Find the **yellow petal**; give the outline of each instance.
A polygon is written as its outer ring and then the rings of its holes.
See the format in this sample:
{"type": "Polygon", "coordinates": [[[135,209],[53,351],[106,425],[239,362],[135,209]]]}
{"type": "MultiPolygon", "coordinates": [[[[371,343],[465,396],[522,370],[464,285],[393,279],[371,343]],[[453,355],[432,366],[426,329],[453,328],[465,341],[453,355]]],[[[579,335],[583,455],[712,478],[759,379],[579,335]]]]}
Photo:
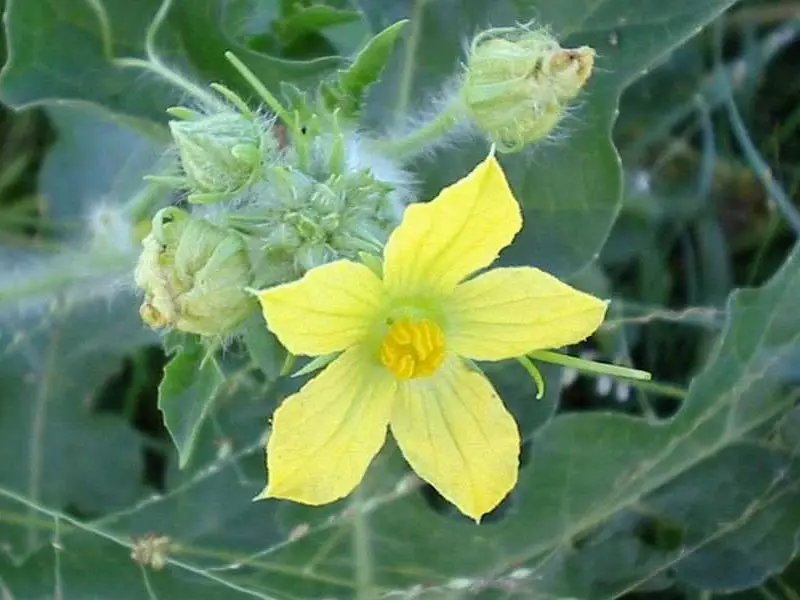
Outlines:
{"type": "Polygon", "coordinates": [[[509,244],[521,227],[522,222],[520,208],[511,191],[499,163],[491,154],[466,177],[441,191],[437,198],[426,204],[411,205],[406,209],[402,222],[389,238],[385,251],[384,278],[388,288],[395,293],[408,294],[447,294],[466,276],[492,263],[500,251],[509,244]]]}
{"type": "Polygon", "coordinates": [[[287,349],[293,354],[318,355],[340,351],[361,341],[371,324],[381,300],[381,282],[369,268],[361,264],[345,260],[340,260],[312,269],[297,281],[260,291],[258,295],[267,324],[287,349]]]}
{"type": "Polygon", "coordinates": [[[404,456],[420,477],[434,486],[443,497],[457,506],[463,513],[477,521],[486,513],[496,507],[516,483],[519,463],[520,439],[516,423],[489,382],[481,373],[468,369],[460,358],[451,355],[437,373],[429,378],[401,383],[391,419],[391,429],[404,456]]]}
{"type": "Polygon", "coordinates": [[[362,479],[370,462],[383,445],[397,385],[388,371],[368,359],[361,347],[355,347],[346,351],[320,374],[309,382],[297,393],[285,400],[275,412],[267,448],[268,486],[257,498],[284,498],[313,506],[332,502],[349,494],[362,479]]]}
{"type": "Polygon", "coordinates": [[[577,290],[541,270],[526,267],[494,269],[458,286],[448,302],[449,330],[447,340],[449,349],[461,355],[478,360],[499,360],[518,356],[539,349],[562,347],[585,339],[599,327],[605,315],[607,303],[595,297],[577,290]]]}

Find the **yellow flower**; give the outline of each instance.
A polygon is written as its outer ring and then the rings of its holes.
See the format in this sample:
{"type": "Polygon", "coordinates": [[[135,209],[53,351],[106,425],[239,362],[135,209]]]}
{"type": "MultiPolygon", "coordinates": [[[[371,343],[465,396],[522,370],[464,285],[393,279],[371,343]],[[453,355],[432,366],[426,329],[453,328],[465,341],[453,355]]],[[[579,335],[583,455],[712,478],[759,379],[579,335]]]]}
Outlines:
{"type": "Polygon", "coordinates": [[[342,352],[329,366],[276,409],[267,449],[268,486],[257,498],[284,498],[312,505],[326,504],[349,494],[362,479],[367,468],[384,443],[389,427],[409,465],[444,497],[476,521],[499,504],[517,481],[520,438],[516,423],[485,376],[467,359],[493,361],[511,358],[539,349],[560,347],[586,339],[604,319],[607,303],[574,289],[538,269],[527,267],[497,268],[467,279],[472,273],[489,266],[522,227],[521,211],[496,160],[492,154],[466,177],[444,190],[430,203],[410,206],[385,247],[382,276],[360,263],[342,260],[312,269],[300,280],[258,292],[268,326],[292,354],[315,356],[342,352]]]}

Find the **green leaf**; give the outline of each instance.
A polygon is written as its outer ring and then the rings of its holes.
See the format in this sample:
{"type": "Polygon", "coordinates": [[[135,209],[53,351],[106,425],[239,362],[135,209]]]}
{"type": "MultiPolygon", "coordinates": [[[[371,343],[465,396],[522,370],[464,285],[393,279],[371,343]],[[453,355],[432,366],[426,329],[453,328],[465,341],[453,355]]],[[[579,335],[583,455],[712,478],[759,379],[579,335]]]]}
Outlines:
{"type": "MultiPolygon", "coordinates": [[[[502,158],[517,198],[523,203],[526,223],[515,245],[504,254],[509,262],[534,264],[561,275],[573,273],[595,258],[606,239],[620,209],[622,182],[619,159],[610,139],[620,94],[628,85],[731,4],[734,0],[711,0],[703,3],[692,0],[640,0],[633,9],[627,0],[608,0],[604,2],[530,0],[444,3],[419,0],[373,0],[361,5],[375,31],[400,18],[411,18],[410,31],[399,54],[370,100],[372,118],[394,132],[403,130],[406,117],[427,113],[453,89],[452,79],[461,69],[463,41],[486,27],[508,26],[535,18],[538,24],[549,27],[565,47],[592,45],[598,53],[595,71],[555,138],[520,154],[502,158]]],[[[423,198],[433,198],[436,192],[465,173],[486,155],[487,144],[460,144],[425,161],[423,198]]]]}
{"type": "Polygon", "coordinates": [[[262,372],[269,381],[274,381],[279,377],[282,365],[286,357],[286,352],[272,332],[268,330],[262,316],[259,314],[243,327],[243,341],[253,362],[262,372]]]}
{"type": "Polygon", "coordinates": [[[101,204],[121,204],[141,190],[144,175],[152,171],[165,149],[162,145],[112,119],[108,113],[90,105],[74,106],[52,106],[47,108],[46,113],[56,131],[57,140],[45,158],[39,177],[39,189],[48,199],[48,215],[55,219],[69,219],[74,228],[92,207],[101,204]]]}
{"type": "Polygon", "coordinates": [[[407,24],[407,20],[401,20],[389,26],[374,36],[358,54],[347,70],[339,71],[337,85],[324,87],[323,91],[330,106],[341,106],[345,116],[353,118],[360,113],[367,91],[378,79],[390,57],[400,33],[407,24]]]}
{"type": "Polygon", "coordinates": [[[233,52],[256,76],[269,89],[276,92],[282,82],[292,83],[301,87],[310,87],[315,85],[319,79],[334,71],[344,62],[341,57],[320,57],[310,60],[288,60],[253,51],[237,41],[230,31],[242,28],[242,23],[233,21],[235,15],[229,13],[227,3],[220,0],[177,0],[169,24],[179,29],[180,39],[196,71],[208,81],[221,81],[246,98],[256,95],[242,80],[238,73],[225,58],[225,51],[233,52]]]}
{"type": "Polygon", "coordinates": [[[46,111],[57,138],[43,159],[38,176],[38,191],[43,196],[42,215],[60,235],[60,244],[53,239],[45,251],[29,252],[8,261],[15,268],[6,270],[6,278],[0,278],[0,312],[11,306],[22,306],[29,310],[51,303],[55,294],[70,304],[95,301],[98,297],[109,298],[132,285],[132,275],[141,247],[136,226],[148,221],[156,209],[170,201],[168,190],[143,185],[142,178],[162,156],[163,148],[150,139],[111,119],[108,113],[88,105],[48,107],[46,111]]]}
{"type": "MultiPolygon", "coordinates": [[[[98,412],[98,401],[106,381],[121,369],[123,357],[142,345],[153,341],[153,335],[139,323],[132,297],[124,296],[115,300],[82,304],[76,307],[54,303],[42,313],[31,312],[26,316],[4,314],[0,323],[0,378],[3,382],[0,406],[0,449],[5,460],[0,461],[0,484],[39,503],[92,518],[125,507],[144,493],[141,436],[117,414],[98,412]]],[[[19,557],[37,549],[45,540],[35,526],[36,512],[29,512],[16,522],[0,518],[0,537],[4,540],[2,550],[19,557]]],[[[0,500],[0,516],[11,506],[0,500]]]]}
{"type": "Polygon", "coordinates": [[[154,120],[163,120],[163,110],[176,99],[175,92],[162,82],[150,77],[143,77],[140,70],[120,66],[114,59],[121,57],[143,57],[145,34],[161,0],[144,0],[135,4],[117,1],[49,0],[33,3],[22,0],[7,0],[5,20],[10,57],[0,76],[0,94],[4,102],[19,108],[57,99],[94,102],[126,116],[154,120]]]}
{"type": "Polygon", "coordinates": [[[191,457],[199,429],[214,402],[216,393],[225,379],[214,358],[196,336],[186,336],[183,344],[177,351],[165,368],[163,378],[159,388],[158,406],[162,413],[165,425],[178,452],[180,467],[185,466],[191,457]]]}
{"type": "Polygon", "coordinates": [[[308,6],[299,6],[292,12],[273,23],[273,29],[278,42],[283,45],[289,45],[295,42],[301,37],[321,30],[330,26],[358,21],[361,17],[360,12],[340,9],[320,4],[308,6]]]}
{"type": "MultiPolygon", "coordinates": [[[[243,597],[270,599],[267,594],[258,592],[246,583],[238,584],[225,578],[188,565],[184,569],[171,564],[163,571],[152,571],[150,567],[137,565],[131,557],[131,540],[118,538],[107,539],[96,534],[92,528],[82,531],[75,531],[68,518],[61,517],[51,521],[43,520],[40,525],[43,535],[47,534],[54,544],[35,553],[21,568],[13,568],[9,562],[0,556],[0,592],[6,591],[10,598],[30,598],[45,597],[57,590],[83,598],[113,598],[117,600],[139,600],[143,598],[215,600],[243,597]]],[[[139,537],[143,537],[149,532],[143,531],[139,537]]]]}
{"type": "Polygon", "coordinates": [[[680,477],[667,488],[657,493],[647,501],[647,507],[666,517],[679,521],[687,527],[685,546],[698,549],[675,564],[675,574],[677,578],[698,588],[723,593],[747,589],[760,584],[770,576],[781,572],[795,555],[797,537],[800,532],[800,467],[797,462],[797,447],[767,447],[751,443],[734,445],[680,477]]]}
{"type": "Polygon", "coordinates": [[[269,87],[277,88],[280,81],[307,83],[335,69],[341,62],[336,57],[306,61],[289,61],[248,50],[228,33],[235,24],[230,22],[225,2],[214,0],[144,0],[135,4],[122,0],[45,0],[35,3],[19,0],[8,0],[5,19],[11,57],[0,75],[0,95],[6,103],[21,107],[53,101],[86,101],[98,104],[123,117],[147,121],[166,122],[164,110],[186,96],[207,93],[201,88],[196,88],[192,80],[199,75],[209,80],[223,80],[235,89],[249,91],[223,56],[230,49],[269,87]],[[162,20],[155,19],[161,8],[169,9],[162,20]],[[148,52],[155,52],[157,59],[168,66],[154,63],[148,52]],[[146,48],[149,39],[154,47],[146,48]]]}

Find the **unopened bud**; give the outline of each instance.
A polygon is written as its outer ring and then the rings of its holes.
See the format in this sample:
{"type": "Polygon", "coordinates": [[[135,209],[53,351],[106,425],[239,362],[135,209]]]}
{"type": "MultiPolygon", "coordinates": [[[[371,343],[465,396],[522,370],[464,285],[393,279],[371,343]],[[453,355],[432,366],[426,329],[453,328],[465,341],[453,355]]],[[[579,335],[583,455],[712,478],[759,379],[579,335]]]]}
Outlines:
{"type": "Polygon", "coordinates": [[[490,29],[478,35],[472,43],[461,94],[465,109],[471,120],[503,151],[515,151],[548,135],[563,117],[568,103],[575,98],[591,74],[596,51],[587,45],[576,49],[563,49],[554,37],[544,29],[532,29],[522,26],[509,28],[490,29]]]}
{"type": "Polygon", "coordinates": [[[139,311],[143,321],[154,328],[173,327],[179,330],[206,336],[230,335],[254,310],[253,300],[245,290],[252,278],[246,243],[240,235],[226,230],[201,219],[192,218],[187,212],[170,206],[158,212],[153,220],[151,233],[143,240],[143,248],[135,272],[135,283],[144,291],[145,299],[139,311]]]}
{"type": "Polygon", "coordinates": [[[380,249],[399,219],[392,193],[394,188],[376,179],[366,170],[339,175],[332,175],[321,181],[291,167],[275,166],[267,169],[266,176],[269,185],[259,189],[259,202],[241,208],[236,214],[229,217],[230,223],[256,240],[258,258],[254,268],[256,286],[272,285],[296,279],[312,268],[340,258],[357,259],[359,252],[368,251],[380,253],[380,249]]]}
{"type": "MultiPolygon", "coordinates": [[[[169,126],[179,154],[186,181],[186,186],[190,193],[189,200],[196,203],[207,203],[222,199],[243,190],[257,178],[264,161],[277,153],[277,140],[270,124],[262,121],[251,114],[243,114],[231,109],[227,109],[222,112],[206,116],[198,115],[187,120],[170,121],[169,126]]],[[[184,114],[173,110],[174,114],[184,114]]]]}

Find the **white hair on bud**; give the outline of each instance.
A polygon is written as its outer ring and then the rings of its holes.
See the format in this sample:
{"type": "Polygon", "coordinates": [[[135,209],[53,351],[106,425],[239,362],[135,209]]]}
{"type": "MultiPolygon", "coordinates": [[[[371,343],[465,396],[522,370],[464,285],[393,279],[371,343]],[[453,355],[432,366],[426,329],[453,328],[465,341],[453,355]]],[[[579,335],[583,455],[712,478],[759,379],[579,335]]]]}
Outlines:
{"type": "MultiPolygon", "coordinates": [[[[430,93],[423,103],[414,111],[404,116],[397,122],[386,127],[382,134],[385,138],[394,139],[401,139],[409,136],[433,123],[437,118],[460,101],[458,97],[463,80],[463,76],[460,69],[458,73],[452,76],[444,82],[438,91],[430,93]]],[[[428,140],[403,157],[406,162],[423,157],[430,157],[438,152],[481,137],[480,131],[467,119],[465,114],[456,114],[451,128],[435,139],[428,140]]]]}
{"type": "Polygon", "coordinates": [[[346,170],[351,171],[359,171],[368,170],[377,181],[390,185],[392,189],[388,197],[394,216],[399,220],[406,205],[413,200],[414,189],[417,182],[413,175],[398,163],[384,154],[375,150],[371,139],[354,131],[347,131],[345,135],[345,154],[346,170]]]}
{"type": "Polygon", "coordinates": [[[89,208],[84,218],[84,229],[72,243],[65,243],[56,254],[43,254],[33,257],[28,255],[21,259],[15,255],[0,258],[0,313],[11,311],[21,314],[36,314],[46,310],[56,298],[66,305],[74,305],[102,299],[111,299],[122,292],[132,289],[134,268],[140,248],[135,237],[134,226],[123,207],[102,199],[89,208]]]}
{"type": "Polygon", "coordinates": [[[135,226],[124,207],[119,205],[103,200],[90,206],[86,216],[87,229],[89,234],[90,243],[94,245],[102,244],[108,247],[113,247],[121,252],[130,253],[135,256],[138,252],[140,246],[136,239],[134,230],[135,226]]]}

